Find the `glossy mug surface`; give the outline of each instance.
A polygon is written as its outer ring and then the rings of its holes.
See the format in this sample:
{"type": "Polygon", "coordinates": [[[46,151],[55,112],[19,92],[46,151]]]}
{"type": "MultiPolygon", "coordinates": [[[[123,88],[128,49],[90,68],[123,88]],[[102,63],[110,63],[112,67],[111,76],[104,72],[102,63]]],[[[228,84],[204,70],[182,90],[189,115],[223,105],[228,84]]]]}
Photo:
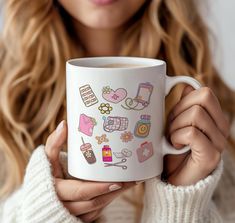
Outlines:
{"type": "Polygon", "coordinates": [[[165,96],[169,93],[170,89],[178,83],[188,83],[196,89],[201,87],[195,79],[185,76],[170,77],[166,75],[166,64],[164,61],[153,59],[129,57],[94,57],[68,60],[66,66],[66,85],[67,107],[68,135],[68,170],[70,175],[80,179],[96,181],[110,181],[114,182],[135,181],[144,180],[161,174],[163,169],[163,156],[167,154],[180,154],[190,150],[187,146],[181,150],[176,150],[168,143],[163,135],[164,121],[165,96]]]}

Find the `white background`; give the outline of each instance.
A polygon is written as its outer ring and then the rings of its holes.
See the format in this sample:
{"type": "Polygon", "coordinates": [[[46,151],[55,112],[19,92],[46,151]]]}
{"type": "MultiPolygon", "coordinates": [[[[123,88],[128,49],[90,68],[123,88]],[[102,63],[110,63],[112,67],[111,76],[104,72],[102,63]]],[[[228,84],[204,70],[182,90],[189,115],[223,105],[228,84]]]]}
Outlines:
{"type": "Polygon", "coordinates": [[[215,57],[215,63],[221,74],[227,83],[229,85],[235,89],[235,68],[234,70],[235,62],[235,0],[208,0],[209,4],[208,12],[204,14],[208,23],[212,30],[216,38],[216,39],[212,45],[212,47],[215,57]]]}
{"type": "MultiPolygon", "coordinates": [[[[203,9],[202,9],[205,20],[207,21],[213,32],[216,38],[216,39],[212,44],[213,54],[215,61],[215,63],[225,81],[232,87],[235,89],[235,74],[234,70],[235,60],[235,0],[198,0],[198,2],[208,2],[208,6],[207,10],[203,5],[203,9]]],[[[0,29],[1,27],[1,19],[0,21],[0,29]]]]}

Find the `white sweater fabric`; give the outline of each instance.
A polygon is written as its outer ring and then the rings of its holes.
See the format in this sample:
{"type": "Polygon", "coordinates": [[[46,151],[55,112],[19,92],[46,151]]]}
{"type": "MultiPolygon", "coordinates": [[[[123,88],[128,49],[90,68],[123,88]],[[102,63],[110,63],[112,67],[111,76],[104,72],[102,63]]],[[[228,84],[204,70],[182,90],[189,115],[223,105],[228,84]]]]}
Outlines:
{"type": "MultiPolygon", "coordinates": [[[[142,217],[138,222],[147,223],[200,223],[235,222],[235,216],[232,211],[235,207],[235,191],[232,186],[235,185],[235,166],[230,159],[228,170],[225,164],[225,170],[231,175],[222,177],[223,182],[219,182],[223,168],[223,161],[221,161],[215,171],[208,177],[191,186],[181,186],[177,187],[166,183],[157,178],[153,178],[145,182],[145,188],[144,205],[142,213],[142,217]]],[[[8,198],[0,202],[0,223],[82,223],[80,219],[70,214],[58,198],[55,190],[53,177],[51,173],[51,167],[44,150],[44,146],[40,146],[34,151],[28,164],[22,186],[8,198]]],[[[96,222],[103,223],[107,222],[116,223],[131,223],[136,222],[134,215],[135,215],[134,207],[129,203],[119,197],[104,209],[102,217],[96,222]]],[[[226,161],[228,161],[229,156],[227,156],[226,161]]]]}

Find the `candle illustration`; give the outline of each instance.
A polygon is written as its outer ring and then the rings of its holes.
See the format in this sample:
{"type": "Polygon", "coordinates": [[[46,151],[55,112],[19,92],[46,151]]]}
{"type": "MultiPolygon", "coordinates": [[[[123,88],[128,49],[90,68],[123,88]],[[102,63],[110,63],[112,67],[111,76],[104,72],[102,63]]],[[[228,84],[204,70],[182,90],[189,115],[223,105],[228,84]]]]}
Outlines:
{"type": "Polygon", "coordinates": [[[92,164],[96,162],[96,158],[92,148],[92,145],[89,143],[85,143],[83,137],[81,138],[83,143],[80,148],[80,149],[82,152],[84,156],[84,157],[89,164],[92,164]]]}

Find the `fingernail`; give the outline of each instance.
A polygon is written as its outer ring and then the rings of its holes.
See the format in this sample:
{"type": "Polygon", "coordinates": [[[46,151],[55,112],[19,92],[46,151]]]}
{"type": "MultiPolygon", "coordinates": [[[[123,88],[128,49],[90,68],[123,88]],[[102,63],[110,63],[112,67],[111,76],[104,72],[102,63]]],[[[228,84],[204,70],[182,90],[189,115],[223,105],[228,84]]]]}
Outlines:
{"type": "Polygon", "coordinates": [[[137,184],[137,185],[143,183],[145,181],[143,180],[139,181],[134,182],[137,184]]]}
{"type": "Polygon", "coordinates": [[[63,130],[64,126],[64,121],[61,121],[59,125],[58,125],[56,129],[56,133],[58,134],[63,130]]]}
{"type": "Polygon", "coordinates": [[[111,191],[115,191],[122,188],[121,187],[121,186],[116,184],[112,184],[114,185],[109,186],[109,190],[111,191]]]}

